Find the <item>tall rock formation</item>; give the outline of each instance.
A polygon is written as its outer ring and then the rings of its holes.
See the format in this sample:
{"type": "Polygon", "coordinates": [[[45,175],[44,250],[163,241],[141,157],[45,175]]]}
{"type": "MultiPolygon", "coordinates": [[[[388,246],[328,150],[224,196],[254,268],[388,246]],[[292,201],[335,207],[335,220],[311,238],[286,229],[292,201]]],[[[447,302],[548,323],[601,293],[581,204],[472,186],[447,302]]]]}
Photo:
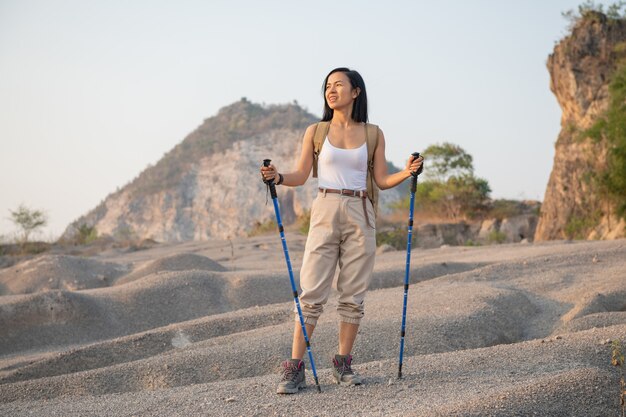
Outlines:
{"type": "MultiPolygon", "coordinates": [[[[262,106],[243,99],[220,110],[217,115],[208,119],[169,152],[155,165],[146,169],[130,183],[108,197],[97,207],[71,224],[63,236],[70,238],[82,224],[95,227],[99,233],[124,238],[149,238],[159,241],[203,240],[212,237],[225,238],[244,235],[256,225],[275,218],[271,199],[266,205],[266,189],[260,178],[259,168],[263,159],[268,157],[282,172],[291,170],[300,154],[302,137],[307,126],[318,119],[295,104],[262,106]]],[[[302,187],[277,187],[283,222],[288,225],[309,208],[317,190],[317,180],[310,180],[302,187]]],[[[381,191],[381,208],[387,200],[399,198],[397,190],[381,191]]]]}
{"type": "Polygon", "coordinates": [[[610,98],[608,87],[619,57],[616,46],[626,40],[626,21],[609,19],[603,14],[591,12],[585,17],[581,18],[573,28],[572,33],[560,42],[549,57],[547,65],[551,78],[550,89],[555,95],[562,109],[561,128],[556,144],[553,168],[546,191],[534,240],[544,240],[569,238],[600,239],[623,237],[625,222],[616,217],[610,205],[589,179],[592,172],[598,172],[606,167],[607,144],[603,141],[595,142],[585,137],[585,130],[589,129],[608,107],[610,98]]]}

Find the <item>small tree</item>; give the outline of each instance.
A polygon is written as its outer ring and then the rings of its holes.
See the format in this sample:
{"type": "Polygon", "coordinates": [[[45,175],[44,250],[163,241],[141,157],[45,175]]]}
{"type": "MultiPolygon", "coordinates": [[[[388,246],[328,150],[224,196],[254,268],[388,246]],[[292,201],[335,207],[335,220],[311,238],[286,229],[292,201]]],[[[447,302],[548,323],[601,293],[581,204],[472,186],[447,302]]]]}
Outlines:
{"type": "Polygon", "coordinates": [[[487,204],[491,190],[488,183],[485,179],[475,177],[474,175],[464,175],[460,176],[454,176],[448,179],[446,185],[449,191],[447,199],[448,203],[448,216],[456,219],[463,216],[473,218],[484,214],[487,210],[488,206],[487,204]]]}
{"type": "MultiPolygon", "coordinates": [[[[487,181],[474,176],[473,159],[461,146],[446,142],[429,146],[423,153],[425,158],[424,181],[418,181],[415,204],[418,211],[442,214],[447,218],[456,221],[462,218],[474,218],[487,210],[487,204],[491,190],[487,181]]],[[[408,208],[409,202],[409,197],[394,205],[397,208],[408,208]]]]}
{"type": "Polygon", "coordinates": [[[447,142],[440,144],[430,145],[423,153],[427,161],[427,168],[424,173],[426,178],[441,182],[445,182],[451,177],[457,177],[471,175],[473,174],[473,157],[458,145],[447,142]]]}
{"type": "Polygon", "coordinates": [[[597,3],[593,0],[587,0],[579,5],[576,10],[572,9],[562,12],[562,16],[569,22],[569,29],[571,30],[581,19],[594,19],[599,14],[606,15],[608,18],[617,20],[626,18],[626,1],[617,1],[608,5],[605,10],[604,4],[597,3]]]}
{"type": "Polygon", "coordinates": [[[47,225],[48,219],[46,214],[40,210],[32,210],[22,204],[14,211],[9,209],[11,215],[10,219],[21,231],[19,241],[21,245],[25,245],[29,240],[32,233],[41,228],[47,225]]]}

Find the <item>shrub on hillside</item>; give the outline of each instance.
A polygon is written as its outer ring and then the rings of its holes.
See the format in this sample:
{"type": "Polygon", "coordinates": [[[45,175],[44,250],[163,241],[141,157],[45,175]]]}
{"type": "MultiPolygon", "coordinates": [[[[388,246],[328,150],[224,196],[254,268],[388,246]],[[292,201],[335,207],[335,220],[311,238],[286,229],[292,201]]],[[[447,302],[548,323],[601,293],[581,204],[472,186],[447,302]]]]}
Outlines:
{"type": "Polygon", "coordinates": [[[270,233],[270,232],[274,232],[278,230],[278,225],[274,219],[271,219],[264,222],[257,221],[250,231],[248,231],[248,237],[257,236],[270,233]]]}
{"type": "Polygon", "coordinates": [[[492,230],[487,237],[487,241],[490,243],[494,244],[500,244],[505,242],[507,237],[505,233],[498,230],[492,230]]]}
{"type": "Polygon", "coordinates": [[[581,21],[597,21],[601,15],[604,15],[610,19],[616,20],[626,18],[626,1],[618,1],[605,6],[605,4],[597,3],[593,0],[587,0],[574,9],[570,9],[566,11],[562,12],[562,16],[569,21],[569,28],[570,30],[581,21]]]}
{"type": "Polygon", "coordinates": [[[89,226],[84,223],[77,229],[76,240],[76,244],[88,244],[96,240],[98,237],[97,229],[93,226],[89,226]]]}
{"type": "Polygon", "coordinates": [[[591,128],[584,132],[585,136],[596,142],[605,142],[608,149],[606,167],[598,172],[590,172],[587,179],[594,184],[598,191],[620,217],[626,219],[626,168],[626,42],[618,44],[617,50],[619,67],[612,76],[609,86],[610,102],[608,109],[594,124],[591,128]]]}
{"type": "Polygon", "coordinates": [[[494,218],[499,220],[525,214],[539,215],[540,208],[541,206],[539,202],[522,202],[514,200],[502,199],[491,200],[485,217],[490,218],[494,218]]]}

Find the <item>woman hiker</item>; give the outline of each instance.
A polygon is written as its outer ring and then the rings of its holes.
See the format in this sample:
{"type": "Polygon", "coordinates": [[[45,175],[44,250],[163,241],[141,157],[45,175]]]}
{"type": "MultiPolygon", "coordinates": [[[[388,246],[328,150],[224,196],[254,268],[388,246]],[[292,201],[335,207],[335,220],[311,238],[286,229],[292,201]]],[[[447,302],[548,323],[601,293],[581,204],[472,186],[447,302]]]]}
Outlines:
{"type": "MultiPolygon", "coordinates": [[[[317,321],[328,298],[337,264],[340,268],[337,284],[339,298],[337,310],[340,317],[338,351],[333,360],[333,376],[337,383],[343,385],[360,385],[363,379],[352,369],[351,352],[364,311],[364,298],[373,270],[376,246],[374,205],[377,192],[373,182],[381,189],[388,189],[396,186],[420,169],[423,158],[410,157],[403,171],[388,175],[383,132],[375,125],[368,124],[368,108],[365,84],[359,72],[346,68],[336,68],[327,75],[323,83],[324,111],[322,122],[309,126],[304,135],[301,154],[296,171],[281,174],[274,165],[260,168],[264,181],[274,180],[275,184],[293,187],[303,185],[309,177],[312,167],[318,178],[319,192],[311,206],[310,225],[300,275],[300,302],[308,336],[312,336],[317,321]]],[[[297,316],[293,336],[291,359],[284,361],[282,376],[276,393],[291,394],[305,387],[304,363],[302,359],[307,348],[297,316]]]]}

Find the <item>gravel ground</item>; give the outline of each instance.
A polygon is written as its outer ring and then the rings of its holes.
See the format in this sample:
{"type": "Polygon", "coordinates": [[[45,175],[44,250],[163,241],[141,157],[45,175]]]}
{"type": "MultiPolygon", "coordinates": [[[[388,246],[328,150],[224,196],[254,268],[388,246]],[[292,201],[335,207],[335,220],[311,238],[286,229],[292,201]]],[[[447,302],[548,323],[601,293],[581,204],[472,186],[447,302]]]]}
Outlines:
{"type": "MultiPolygon", "coordinates": [[[[551,416],[602,416],[619,415],[618,369],[610,365],[610,340],[619,339],[626,345],[626,241],[566,242],[423,250],[413,252],[403,379],[396,380],[405,253],[391,252],[378,257],[365,315],[354,350],[356,369],[367,378],[364,386],[348,388],[332,384],[329,361],[336,349],[337,315],[333,296],[318,324],[312,344],[323,393],[317,394],[309,371],[309,387],[296,396],[276,396],[279,363],[289,352],[293,321],[287,274],[279,268],[282,255],[279,245],[257,238],[232,242],[238,254],[218,257],[231,242],[212,242],[161,246],[134,254],[105,254],[89,260],[112,267],[132,265],[128,282],[105,288],[0,296],[0,415],[146,415],[189,416],[290,415],[551,416]]],[[[302,242],[294,235],[295,244],[290,249],[296,270],[301,259],[302,242]]]]}
{"type": "Polygon", "coordinates": [[[620,335],[626,337],[626,324],[609,328],[589,330],[561,337],[485,348],[407,357],[403,367],[403,380],[396,380],[397,360],[369,362],[356,367],[366,378],[366,383],[359,387],[342,387],[332,384],[329,368],[319,370],[322,394],[316,392],[309,372],[308,388],[295,396],[279,396],[274,393],[277,378],[272,375],[162,389],[117,394],[68,396],[46,400],[22,400],[0,405],[0,412],[9,415],[87,415],[102,416],[165,415],[172,416],[213,415],[217,416],[308,415],[328,416],[349,415],[385,416],[389,415],[460,416],[530,416],[600,416],[617,415],[618,405],[617,373],[608,364],[611,350],[604,340],[620,335]]]}

